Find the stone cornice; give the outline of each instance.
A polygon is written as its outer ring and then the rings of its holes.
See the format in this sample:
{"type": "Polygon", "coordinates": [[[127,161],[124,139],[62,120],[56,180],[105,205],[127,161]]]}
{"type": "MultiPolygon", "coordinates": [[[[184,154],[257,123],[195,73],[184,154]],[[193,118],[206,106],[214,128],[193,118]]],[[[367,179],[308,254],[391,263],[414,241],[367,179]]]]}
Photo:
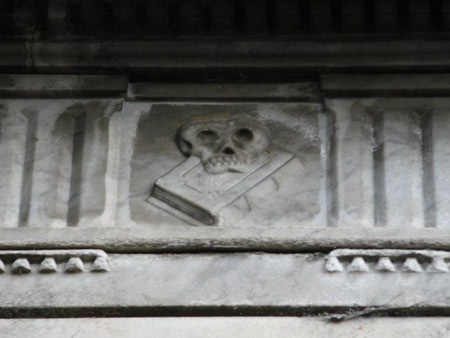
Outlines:
{"type": "Polygon", "coordinates": [[[369,40],[362,38],[331,38],[316,40],[287,39],[269,40],[197,39],[155,40],[56,40],[49,41],[22,39],[2,40],[0,57],[0,72],[7,73],[17,72],[62,73],[87,73],[91,72],[118,73],[127,73],[137,76],[176,73],[180,79],[184,73],[195,72],[207,72],[210,76],[235,70],[241,72],[256,72],[272,78],[284,71],[292,77],[303,73],[354,71],[440,71],[450,70],[450,46],[447,38],[436,38],[424,37],[412,39],[369,40]]]}

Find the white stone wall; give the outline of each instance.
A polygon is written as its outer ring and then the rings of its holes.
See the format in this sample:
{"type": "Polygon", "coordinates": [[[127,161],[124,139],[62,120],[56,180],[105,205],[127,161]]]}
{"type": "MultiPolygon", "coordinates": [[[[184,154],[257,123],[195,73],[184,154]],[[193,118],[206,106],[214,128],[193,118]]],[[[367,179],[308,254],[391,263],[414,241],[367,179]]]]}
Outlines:
{"type": "MultiPolygon", "coordinates": [[[[46,228],[86,229],[85,234],[95,234],[94,228],[117,228],[94,240],[103,246],[104,236],[114,236],[109,245],[120,239],[134,241],[135,236],[155,245],[155,236],[170,242],[175,232],[182,240],[179,246],[188,245],[192,239],[215,239],[227,246],[237,245],[249,236],[257,238],[260,247],[275,245],[274,236],[296,251],[313,241],[315,246],[332,247],[351,239],[360,241],[357,246],[384,246],[390,239],[419,249],[424,240],[434,249],[440,246],[428,237],[442,239],[447,227],[446,195],[446,118],[449,99],[442,97],[383,97],[382,85],[361,87],[356,94],[351,82],[338,89],[357,95],[353,98],[333,94],[335,80],[324,79],[324,94],[318,95],[313,83],[230,86],[142,84],[125,85],[110,77],[98,78],[43,76],[39,87],[25,76],[13,76],[8,80],[16,83],[16,90],[10,83],[4,90],[8,97],[0,101],[2,138],[0,144],[1,167],[0,198],[0,227],[6,228],[4,247],[16,236],[15,229],[46,228]],[[164,210],[148,201],[156,182],[187,158],[177,147],[177,129],[195,115],[249,116],[268,127],[272,143],[292,156],[292,160],[256,174],[258,179],[244,189],[236,185],[242,200],[232,208],[241,208],[242,218],[222,222],[220,226],[208,227],[180,213],[164,210]],[[112,90],[123,94],[109,97],[112,90]],[[238,239],[232,244],[226,236],[238,239]],[[318,234],[316,228],[325,229],[318,234]],[[29,92],[31,97],[23,98],[29,92]]],[[[47,232],[36,230],[32,238],[39,243],[47,232]]],[[[211,198],[210,205],[225,203],[218,198],[211,198]]],[[[53,241],[61,242],[64,235],[57,234],[53,241]]],[[[411,90],[398,85],[391,90],[411,90]]]]}
{"type": "Polygon", "coordinates": [[[123,77],[97,76],[34,76],[39,86],[26,75],[0,76],[0,266],[0,318],[126,316],[313,316],[318,318],[245,318],[153,319],[84,319],[0,320],[0,332],[25,332],[32,338],[45,330],[74,332],[74,336],[90,332],[120,336],[121,326],[135,329],[137,338],[147,332],[159,337],[181,336],[195,337],[212,336],[194,331],[196,325],[218,337],[227,335],[262,336],[355,337],[396,336],[402,330],[412,337],[431,336],[446,337],[447,321],[437,318],[421,318],[448,314],[450,296],[448,292],[450,258],[448,228],[448,122],[450,89],[442,77],[432,82],[429,76],[326,76],[319,81],[290,84],[238,84],[232,85],[129,83],[123,77]],[[181,151],[179,133],[181,125],[194,125],[215,138],[208,151],[227,169],[219,173],[209,173],[200,153],[181,151]],[[269,142],[254,154],[242,144],[258,137],[258,129],[269,142]],[[240,129],[250,134],[250,138],[236,143],[235,137],[240,129]],[[227,162],[250,158],[248,167],[238,162],[232,171],[227,162]],[[368,315],[392,317],[388,318],[346,320],[368,315]],[[221,148],[234,152],[241,157],[226,157],[221,148]],[[247,325],[247,329],[237,333],[229,327],[247,325]],[[214,220],[205,223],[204,214],[214,220]]]}

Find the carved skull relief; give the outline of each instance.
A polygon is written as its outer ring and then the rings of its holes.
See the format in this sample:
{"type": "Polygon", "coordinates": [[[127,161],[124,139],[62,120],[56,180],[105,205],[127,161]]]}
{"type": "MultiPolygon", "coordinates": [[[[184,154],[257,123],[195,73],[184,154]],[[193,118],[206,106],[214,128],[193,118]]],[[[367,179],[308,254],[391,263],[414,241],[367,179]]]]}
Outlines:
{"type": "Polygon", "coordinates": [[[205,171],[212,174],[220,174],[228,171],[233,172],[246,173],[251,162],[256,159],[268,146],[270,142],[270,135],[268,129],[260,122],[250,117],[220,116],[203,115],[194,118],[179,128],[178,133],[178,141],[180,149],[184,154],[191,156],[197,156],[201,158],[205,171]]]}

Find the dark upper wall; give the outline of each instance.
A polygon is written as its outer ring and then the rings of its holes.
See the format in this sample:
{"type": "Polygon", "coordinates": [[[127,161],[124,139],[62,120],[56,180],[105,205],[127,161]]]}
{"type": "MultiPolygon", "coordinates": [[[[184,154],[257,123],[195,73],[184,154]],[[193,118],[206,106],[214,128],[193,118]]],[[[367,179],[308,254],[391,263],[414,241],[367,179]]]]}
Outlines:
{"type": "Polygon", "coordinates": [[[319,73],[348,72],[450,72],[450,46],[448,42],[450,33],[450,1],[442,0],[0,0],[0,73],[125,73],[135,78],[181,81],[287,81],[301,77],[316,77],[319,73]]]}
{"type": "Polygon", "coordinates": [[[450,30],[450,3],[444,0],[1,0],[0,5],[0,32],[4,35],[22,35],[31,34],[36,31],[45,32],[48,36],[65,35],[92,37],[96,36],[118,37],[203,36],[207,35],[222,36],[304,36],[330,34],[413,34],[442,33],[450,30]]]}

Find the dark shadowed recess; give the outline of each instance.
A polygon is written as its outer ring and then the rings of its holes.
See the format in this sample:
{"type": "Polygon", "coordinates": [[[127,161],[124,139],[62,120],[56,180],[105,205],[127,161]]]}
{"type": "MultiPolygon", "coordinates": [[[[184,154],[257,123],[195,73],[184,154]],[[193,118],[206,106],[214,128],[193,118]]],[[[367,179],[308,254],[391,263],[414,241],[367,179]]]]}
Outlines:
{"type": "Polygon", "coordinates": [[[301,77],[314,78],[318,73],[337,72],[441,72],[450,70],[448,38],[450,31],[450,2],[441,0],[35,0],[0,0],[0,73],[76,73],[127,74],[134,80],[193,82],[223,82],[294,81],[301,77]]]}
{"type": "Polygon", "coordinates": [[[450,315],[449,309],[444,307],[413,307],[401,308],[377,306],[369,307],[328,307],[324,306],[312,307],[267,306],[160,306],[158,307],[110,307],[50,308],[0,308],[0,318],[75,318],[94,317],[98,318],[121,317],[174,317],[229,316],[293,316],[306,317],[316,316],[321,317],[323,320],[331,322],[340,322],[362,317],[387,317],[391,316],[400,317],[427,317],[446,316],[450,315]]]}
{"type": "Polygon", "coordinates": [[[231,37],[254,36],[313,36],[331,34],[379,34],[383,35],[412,33],[419,34],[448,32],[450,12],[447,1],[441,0],[276,0],[20,0],[1,0],[0,5],[0,33],[5,36],[21,36],[37,32],[50,36],[63,35],[92,37],[139,37],[226,36],[231,37]]]}

